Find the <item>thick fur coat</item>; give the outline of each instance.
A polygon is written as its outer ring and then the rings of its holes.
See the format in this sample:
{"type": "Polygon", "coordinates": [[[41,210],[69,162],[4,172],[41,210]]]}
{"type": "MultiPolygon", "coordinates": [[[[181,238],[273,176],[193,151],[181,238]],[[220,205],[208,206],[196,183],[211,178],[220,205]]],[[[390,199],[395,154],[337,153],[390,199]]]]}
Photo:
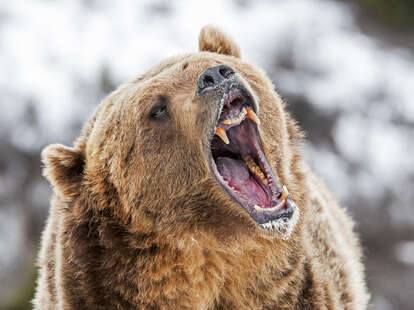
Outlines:
{"type": "Polygon", "coordinates": [[[302,135],[271,82],[262,70],[241,60],[239,48],[232,40],[214,27],[208,26],[201,30],[199,41],[200,52],[167,59],[136,79],[120,87],[103,100],[72,147],[54,144],[43,150],[44,174],[54,189],[48,221],[43,236],[39,262],[40,272],[34,303],[36,309],[366,309],[369,297],[366,287],[359,243],[353,229],[353,222],[304,162],[301,151],[302,135]],[[213,107],[196,96],[197,79],[205,69],[221,64],[231,66],[247,82],[257,98],[259,106],[260,134],[264,150],[278,183],[286,185],[300,211],[300,216],[290,235],[283,238],[276,233],[262,228],[252,218],[223,188],[212,174],[208,161],[208,145],[214,129],[213,107]],[[155,121],[150,117],[159,101],[168,100],[167,112],[155,121]]]}

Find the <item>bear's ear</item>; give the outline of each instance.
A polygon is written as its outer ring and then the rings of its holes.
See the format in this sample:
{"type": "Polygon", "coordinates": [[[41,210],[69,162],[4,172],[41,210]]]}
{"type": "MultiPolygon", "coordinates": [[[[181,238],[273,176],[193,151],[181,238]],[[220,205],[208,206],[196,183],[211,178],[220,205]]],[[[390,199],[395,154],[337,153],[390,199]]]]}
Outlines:
{"type": "Polygon", "coordinates": [[[70,198],[78,195],[84,167],[84,158],[83,153],[81,150],[57,144],[53,144],[46,147],[42,152],[42,161],[44,165],[43,175],[47,178],[57,192],[64,197],[70,198]]]}
{"type": "Polygon", "coordinates": [[[241,58],[240,50],[237,44],[223,32],[217,28],[211,25],[207,25],[202,28],[200,32],[199,39],[199,51],[207,51],[216,53],[221,54],[233,56],[239,58],[241,58]]]}

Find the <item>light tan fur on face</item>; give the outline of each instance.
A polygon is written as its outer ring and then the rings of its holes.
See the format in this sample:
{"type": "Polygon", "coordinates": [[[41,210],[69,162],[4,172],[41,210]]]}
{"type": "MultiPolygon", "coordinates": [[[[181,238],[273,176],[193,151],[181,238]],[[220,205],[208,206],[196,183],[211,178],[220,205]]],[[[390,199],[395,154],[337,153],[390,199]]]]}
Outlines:
{"type": "Polygon", "coordinates": [[[331,196],[325,186],[310,170],[302,159],[301,146],[302,134],[263,70],[241,61],[239,49],[233,41],[216,28],[208,26],[200,32],[200,52],[167,59],[133,81],[123,85],[103,100],[72,147],[51,144],[43,151],[44,173],[54,189],[48,222],[43,235],[39,260],[40,274],[34,302],[35,309],[366,309],[369,298],[366,287],[359,243],[353,231],[353,222],[331,196]],[[197,79],[205,69],[224,63],[233,68],[254,92],[259,105],[260,133],[264,150],[278,183],[286,185],[301,213],[286,238],[260,227],[250,216],[218,183],[210,169],[208,151],[216,120],[217,107],[196,95],[197,79]],[[168,117],[156,122],[149,117],[154,107],[167,100],[168,117]]]}

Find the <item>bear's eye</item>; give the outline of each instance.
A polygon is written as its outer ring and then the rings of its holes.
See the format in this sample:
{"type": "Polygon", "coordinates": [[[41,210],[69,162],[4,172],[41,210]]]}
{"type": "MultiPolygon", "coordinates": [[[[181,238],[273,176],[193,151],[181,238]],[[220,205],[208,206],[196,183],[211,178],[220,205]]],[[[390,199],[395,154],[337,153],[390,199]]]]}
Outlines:
{"type": "Polygon", "coordinates": [[[164,96],[160,96],[157,101],[150,110],[149,117],[152,120],[164,120],[168,118],[169,118],[168,107],[168,98],[164,96]]]}

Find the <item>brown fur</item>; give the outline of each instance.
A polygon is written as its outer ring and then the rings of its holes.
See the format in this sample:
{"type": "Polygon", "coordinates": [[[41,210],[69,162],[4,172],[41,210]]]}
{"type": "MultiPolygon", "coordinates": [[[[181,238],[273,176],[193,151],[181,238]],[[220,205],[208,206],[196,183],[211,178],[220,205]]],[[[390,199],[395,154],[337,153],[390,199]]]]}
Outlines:
{"type": "Polygon", "coordinates": [[[34,304],[36,309],[366,309],[368,299],[359,244],[353,232],[353,222],[331,196],[322,182],[313,175],[302,159],[300,142],[302,135],[262,70],[241,61],[238,47],[217,29],[207,26],[200,34],[200,52],[168,59],[135,80],[122,86],[104,99],[72,148],[52,144],[43,151],[44,173],[53,186],[55,192],[46,229],[43,235],[39,264],[40,274],[34,304]],[[261,136],[266,154],[279,184],[286,184],[301,212],[299,221],[289,239],[284,240],[259,227],[245,211],[219,185],[210,171],[206,156],[212,121],[212,106],[195,96],[198,76],[206,69],[219,64],[227,64],[241,74],[258,97],[261,136]],[[148,120],[148,113],[160,95],[169,97],[169,119],[158,122],[148,120]]]}

